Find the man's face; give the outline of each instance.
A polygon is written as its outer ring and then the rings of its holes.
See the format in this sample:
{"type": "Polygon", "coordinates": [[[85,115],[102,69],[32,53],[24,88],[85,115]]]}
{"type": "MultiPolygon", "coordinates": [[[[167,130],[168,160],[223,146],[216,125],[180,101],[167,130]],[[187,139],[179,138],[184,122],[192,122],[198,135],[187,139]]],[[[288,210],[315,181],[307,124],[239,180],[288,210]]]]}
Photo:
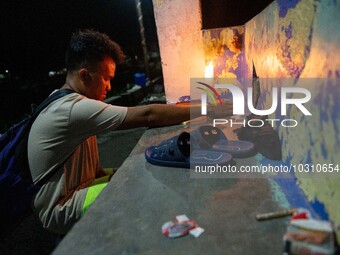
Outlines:
{"type": "Polygon", "coordinates": [[[103,61],[99,62],[99,63],[93,70],[89,70],[89,76],[90,76],[86,83],[87,91],[86,95],[90,98],[102,101],[106,98],[107,92],[111,91],[111,87],[110,80],[114,77],[116,68],[116,64],[115,63],[111,57],[105,57],[103,61]]]}

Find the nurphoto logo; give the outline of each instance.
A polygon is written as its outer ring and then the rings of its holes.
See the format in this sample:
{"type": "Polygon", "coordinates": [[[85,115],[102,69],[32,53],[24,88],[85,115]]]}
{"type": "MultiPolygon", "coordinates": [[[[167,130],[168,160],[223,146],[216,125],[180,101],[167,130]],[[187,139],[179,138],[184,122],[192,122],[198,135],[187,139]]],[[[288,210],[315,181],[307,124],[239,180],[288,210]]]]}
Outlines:
{"type": "MultiPolygon", "coordinates": [[[[249,112],[258,116],[265,116],[273,113],[277,110],[280,98],[281,116],[286,116],[288,106],[294,106],[302,112],[306,116],[310,116],[312,115],[304,105],[305,103],[309,102],[311,98],[311,94],[309,90],[305,88],[295,87],[285,87],[279,88],[273,87],[271,92],[272,98],[271,107],[268,109],[264,109],[260,110],[255,108],[257,103],[258,102],[254,102],[253,93],[253,88],[248,86],[246,98],[241,89],[235,85],[229,84],[216,84],[213,86],[201,82],[197,82],[206,88],[195,87],[205,92],[201,96],[201,115],[207,115],[207,101],[209,96],[216,107],[224,107],[221,98],[216,89],[228,89],[232,96],[233,115],[245,115],[245,101],[247,98],[247,105],[249,112]],[[298,94],[303,96],[299,98],[293,98],[292,94],[298,94]]],[[[232,128],[232,124],[241,124],[253,127],[260,127],[264,125],[264,120],[259,118],[260,119],[251,119],[246,124],[246,120],[236,122],[231,119],[214,119],[213,122],[214,126],[219,125],[230,124],[232,128]]],[[[275,122],[280,122],[281,125],[285,127],[294,127],[298,125],[297,121],[293,119],[282,119],[284,120],[274,119],[264,119],[273,126],[275,122]]]]}

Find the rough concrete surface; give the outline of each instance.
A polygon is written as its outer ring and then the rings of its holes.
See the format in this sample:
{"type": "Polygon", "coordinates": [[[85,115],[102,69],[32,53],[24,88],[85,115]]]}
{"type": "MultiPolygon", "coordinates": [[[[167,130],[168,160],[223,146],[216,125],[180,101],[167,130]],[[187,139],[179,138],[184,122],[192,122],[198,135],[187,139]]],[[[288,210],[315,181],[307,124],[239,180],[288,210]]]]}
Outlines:
{"type": "Polygon", "coordinates": [[[144,156],[145,146],[154,144],[165,138],[169,137],[181,130],[178,126],[166,128],[147,130],[133,151],[111,180],[109,184],[83,218],[74,227],[62,241],[53,254],[262,254],[280,254],[282,250],[282,237],[287,225],[287,218],[261,222],[256,221],[255,217],[256,213],[280,210],[280,204],[273,199],[269,180],[262,178],[247,179],[243,178],[211,178],[207,179],[191,178],[189,169],[163,167],[152,165],[146,162],[144,156]],[[196,221],[206,231],[197,239],[192,236],[174,239],[169,239],[160,232],[162,224],[172,219],[179,214],[185,214],[196,221]]]}

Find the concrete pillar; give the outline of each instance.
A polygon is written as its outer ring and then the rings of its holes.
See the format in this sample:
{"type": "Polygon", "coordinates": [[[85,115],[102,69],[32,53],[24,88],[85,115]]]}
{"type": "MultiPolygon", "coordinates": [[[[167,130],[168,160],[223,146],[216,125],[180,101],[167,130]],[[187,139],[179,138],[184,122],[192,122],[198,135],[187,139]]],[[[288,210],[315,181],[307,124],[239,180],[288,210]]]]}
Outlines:
{"type": "Polygon", "coordinates": [[[205,66],[203,48],[202,31],[201,33],[202,24],[200,4],[200,0],[153,0],[153,4],[156,23],[161,56],[166,97],[168,103],[174,103],[178,101],[179,97],[186,95],[190,95],[190,78],[199,78],[204,77],[204,70],[205,66]]]}

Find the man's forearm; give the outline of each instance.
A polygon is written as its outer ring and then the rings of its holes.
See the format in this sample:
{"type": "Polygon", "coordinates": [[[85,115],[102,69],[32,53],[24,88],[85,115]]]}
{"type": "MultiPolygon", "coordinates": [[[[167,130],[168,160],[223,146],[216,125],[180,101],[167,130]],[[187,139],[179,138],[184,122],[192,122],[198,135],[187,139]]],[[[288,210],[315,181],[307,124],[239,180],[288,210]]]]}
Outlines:
{"type": "Polygon", "coordinates": [[[149,126],[163,126],[177,124],[200,116],[201,107],[200,103],[179,103],[175,104],[153,105],[151,105],[152,109],[150,116],[150,120],[149,126]]]}
{"type": "MultiPolygon", "coordinates": [[[[125,129],[145,126],[150,127],[157,127],[178,124],[185,121],[201,116],[201,102],[195,103],[191,102],[189,103],[165,104],[154,104],[142,106],[133,107],[129,107],[126,117],[123,122],[119,127],[119,129],[125,129]]],[[[224,102],[224,105],[208,105],[208,117],[215,118],[228,116],[232,115],[232,104],[229,102],[224,102]]]]}
{"type": "MultiPolygon", "coordinates": [[[[154,117],[150,117],[155,121],[152,121],[151,126],[162,126],[171,125],[179,123],[202,116],[201,109],[201,102],[191,102],[189,103],[182,103],[163,105],[155,105],[154,112],[154,117]]],[[[207,113],[209,118],[218,118],[230,116],[232,115],[232,101],[225,100],[222,104],[212,105],[208,105],[208,109],[207,113]]]]}

